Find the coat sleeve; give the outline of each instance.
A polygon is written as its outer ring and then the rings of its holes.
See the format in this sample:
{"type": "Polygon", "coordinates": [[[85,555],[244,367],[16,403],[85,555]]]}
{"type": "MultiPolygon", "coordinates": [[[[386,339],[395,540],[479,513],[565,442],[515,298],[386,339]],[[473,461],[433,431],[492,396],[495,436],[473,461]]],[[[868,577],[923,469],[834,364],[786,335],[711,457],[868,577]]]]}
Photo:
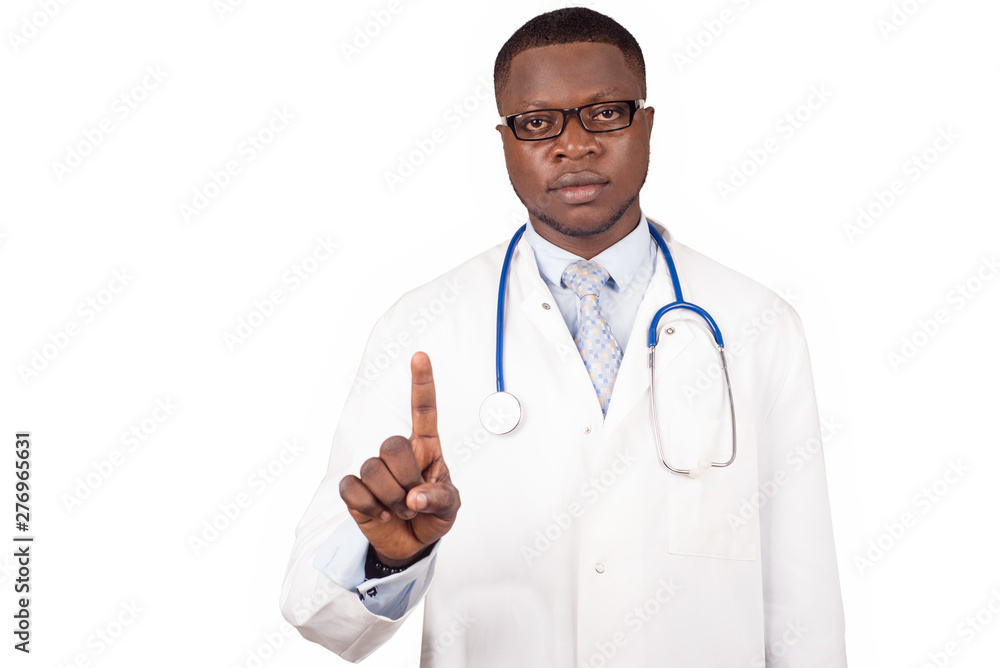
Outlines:
{"type": "MultiPolygon", "coordinates": [[[[362,660],[391,638],[409,616],[427,588],[433,575],[433,563],[422,574],[410,591],[402,614],[397,620],[372,613],[361,600],[357,590],[349,587],[347,569],[339,575],[330,569],[331,536],[346,522],[353,522],[339,494],[339,481],[347,473],[357,469],[365,458],[377,455],[380,443],[393,434],[408,435],[412,429],[406,409],[387,400],[385,389],[396,387],[389,396],[400,397],[399,382],[409,379],[408,355],[399,354],[386,365],[379,356],[386,349],[387,327],[385,316],[375,325],[352,389],[346,401],[335,433],[326,474],[296,530],[295,540],[280,596],[281,613],[304,637],[329,649],[345,659],[354,662],[362,660]],[[374,358],[379,365],[370,364],[374,358]]],[[[343,549],[353,549],[355,541],[342,542],[343,549]]]]}
{"type": "Polygon", "coordinates": [[[823,453],[821,426],[817,408],[808,351],[801,323],[796,313],[791,310],[778,348],[793,350],[787,370],[762,425],[758,440],[759,474],[761,500],[760,521],[764,598],[766,668],[842,668],[846,666],[845,627],[823,453]]]}

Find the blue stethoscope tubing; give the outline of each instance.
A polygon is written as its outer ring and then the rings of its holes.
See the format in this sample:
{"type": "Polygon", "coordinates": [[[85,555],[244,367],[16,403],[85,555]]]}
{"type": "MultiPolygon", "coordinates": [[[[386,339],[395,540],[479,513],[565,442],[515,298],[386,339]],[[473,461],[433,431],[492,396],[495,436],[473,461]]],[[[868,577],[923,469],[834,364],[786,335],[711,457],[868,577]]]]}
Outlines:
{"type": "MultiPolygon", "coordinates": [[[[659,309],[653,317],[648,332],[650,384],[650,402],[654,434],[660,459],[664,466],[674,473],[696,477],[709,467],[726,467],[732,464],[736,456],[736,418],[731,386],[721,330],[710,314],[702,308],[684,300],[676,268],[671,254],[663,238],[653,225],[647,221],[649,231],[663,254],[670,274],[675,300],[659,309]],[[699,316],[710,331],[718,348],[722,368],[725,378],[729,404],[732,439],[731,456],[728,461],[705,463],[701,461],[692,469],[675,468],[667,462],[659,435],[659,430],[655,405],[655,350],[658,340],[658,325],[661,318],[667,313],[674,310],[688,310],[699,316]]],[[[507,283],[510,266],[515,247],[526,229],[526,223],[515,232],[507,248],[501,271],[498,289],[495,359],[497,392],[486,397],[481,407],[480,415],[483,426],[490,432],[498,435],[508,433],[516,427],[520,420],[521,413],[519,401],[510,393],[505,390],[503,367],[504,324],[507,283]]]]}

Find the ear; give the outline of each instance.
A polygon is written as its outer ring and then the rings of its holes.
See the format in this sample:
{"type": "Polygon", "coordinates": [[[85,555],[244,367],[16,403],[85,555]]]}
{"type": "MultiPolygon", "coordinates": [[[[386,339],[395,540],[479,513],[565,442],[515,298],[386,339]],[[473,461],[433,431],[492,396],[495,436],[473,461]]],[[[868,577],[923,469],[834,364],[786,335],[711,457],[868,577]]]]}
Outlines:
{"type": "Polygon", "coordinates": [[[509,142],[517,141],[508,125],[504,124],[497,124],[495,127],[500,136],[501,141],[505,148],[505,151],[509,142]]]}
{"type": "Polygon", "coordinates": [[[650,134],[653,126],[655,109],[652,107],[643,107],[646,113],[648,127],[650,134]]]}

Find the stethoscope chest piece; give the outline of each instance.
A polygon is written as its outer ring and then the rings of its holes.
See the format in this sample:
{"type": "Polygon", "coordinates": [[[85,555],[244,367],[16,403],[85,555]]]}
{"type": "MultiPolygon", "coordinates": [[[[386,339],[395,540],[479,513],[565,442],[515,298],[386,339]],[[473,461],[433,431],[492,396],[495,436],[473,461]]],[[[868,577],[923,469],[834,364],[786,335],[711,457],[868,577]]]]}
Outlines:
{"type": "Polygon", "coordinates": [[[501,391],[488,395],[483,402],[480,409],[480,418],[482,426],[489,432],[496,435],[501,435],[509,433],[519,424],[521,416],[521,407],[515,396],[507,392],[501,391]]]}

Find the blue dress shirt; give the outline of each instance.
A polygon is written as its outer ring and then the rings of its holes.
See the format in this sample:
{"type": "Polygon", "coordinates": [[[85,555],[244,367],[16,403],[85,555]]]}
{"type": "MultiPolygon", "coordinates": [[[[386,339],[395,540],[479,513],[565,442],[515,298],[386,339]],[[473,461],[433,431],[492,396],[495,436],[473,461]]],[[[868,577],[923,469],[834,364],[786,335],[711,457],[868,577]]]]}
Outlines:
{"type": "MultiPolygon", "coordinates": [[[[641,213],[638,225],[621,240],[590,259],[605,268],[611,276],[599,295],[599,304],[623,353],[627,345],[639,307],[654,272],[657,249],[656,242],[649,233],[645,215],[641,213]]],[[[539,236],[529,221],[523,237],[532,249],[541,275],[565,320],[571,335],[575,338],[580,322],[580,298],[562,283],[562,275],[568,265],[582,258],[553,244],[539,236]]]]}

